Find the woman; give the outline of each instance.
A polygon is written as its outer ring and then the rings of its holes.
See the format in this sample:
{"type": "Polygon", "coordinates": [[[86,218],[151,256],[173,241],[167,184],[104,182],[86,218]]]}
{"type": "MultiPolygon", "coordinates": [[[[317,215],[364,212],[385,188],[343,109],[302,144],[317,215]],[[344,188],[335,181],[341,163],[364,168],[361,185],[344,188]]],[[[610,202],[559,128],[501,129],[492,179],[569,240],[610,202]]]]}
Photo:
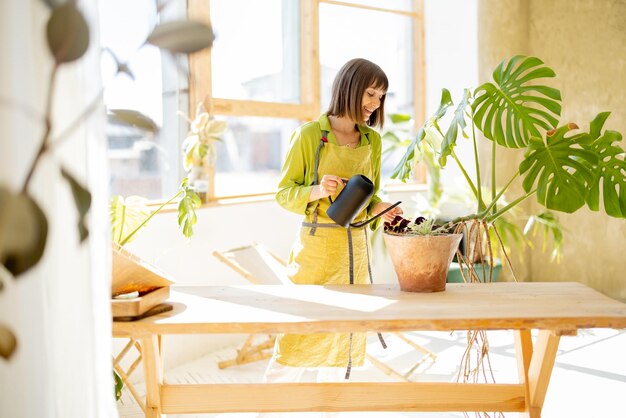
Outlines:
{"type": "MultiPolygon", "coordinates": [[[[375,193],[368,205],[353,221],[360,221],[379,214],[392,205],[381,200],[377,195],[380,181],[381,137],[371,126],[382,127],[384,119],[384,103],[389,81],[379,66],[364,59],[352,59],[340,69],[333,84],[331,101],[328,110],[317,120],[304,124],[294,132],[282,172],[276,199],[282,207],[305,216],[298,238],[289,257],[288,276],[295,284],[364,284],[371,283],[367,228],[345,228],[333,222],[326,214],[331,201],[341,190],[345,180],[359,173],[371,179],[375,187],[375,193]]],[[[344,371],[348,379],[351,365],[361,365],[364,359],[366,339],[364,333],[333,333],[329,334],[289,334],[278,337],[273,357],[265,374],[267,382],[281,382],[309,380],[325,381],[334,380],[344,371]],[[317,379],[306,378],[307,368],[317,368],[317,379]]],[[[403,212],[398,206],[383,215],[383,219],[390,221],[403,212]]]]}

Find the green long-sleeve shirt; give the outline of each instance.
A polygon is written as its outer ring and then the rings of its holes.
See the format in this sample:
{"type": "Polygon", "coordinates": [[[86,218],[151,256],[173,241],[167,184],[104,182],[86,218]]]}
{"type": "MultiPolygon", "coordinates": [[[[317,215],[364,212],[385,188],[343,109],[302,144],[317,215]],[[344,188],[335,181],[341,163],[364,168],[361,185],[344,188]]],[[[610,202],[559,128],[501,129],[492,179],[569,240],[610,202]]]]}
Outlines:
{"type": "MultiPolygon", "coordinates": [[[[330,143],[338,144],[331,130],[330,122],[326,114],[322,114],[318,120],[306,123],[294,131],[291,138],[290,145],[281,174],[276,200],[283,208],[296,213],[306,215],[313,213],[320,200],[308,202],[313,185],[315,162],[315,154],[324,130],[329,132],[327,138],[330,143]]],[[[374,176],[371,180],[374,184],[374,194],[368,206],[367,211],[370,217],[373,206],[382,201],[377,195],[380,185],[380,174],[382,143],[380,135],[372,129],[366,126],[358,125],[361,135],[359,146],[368,145],[368,138],[371,145],[371,160],[374,176]]],[[[378,224],[378,220],[373,222],[372,229],[378,224]]]]}

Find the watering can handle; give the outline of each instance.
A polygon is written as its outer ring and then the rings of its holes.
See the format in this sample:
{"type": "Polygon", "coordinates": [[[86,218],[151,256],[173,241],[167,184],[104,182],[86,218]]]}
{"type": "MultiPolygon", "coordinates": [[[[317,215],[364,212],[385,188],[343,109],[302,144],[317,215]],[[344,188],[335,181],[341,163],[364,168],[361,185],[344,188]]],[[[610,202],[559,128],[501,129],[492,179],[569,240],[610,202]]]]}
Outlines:
{"type": "Polygon", "coordinates": [[[371,218],[367,220],[351,224],[349,225],[352,227],[361,227],[366,225],[390,211],[402,203],[401,201],[397,201],[397,202],[387,208],[371,218]]]}

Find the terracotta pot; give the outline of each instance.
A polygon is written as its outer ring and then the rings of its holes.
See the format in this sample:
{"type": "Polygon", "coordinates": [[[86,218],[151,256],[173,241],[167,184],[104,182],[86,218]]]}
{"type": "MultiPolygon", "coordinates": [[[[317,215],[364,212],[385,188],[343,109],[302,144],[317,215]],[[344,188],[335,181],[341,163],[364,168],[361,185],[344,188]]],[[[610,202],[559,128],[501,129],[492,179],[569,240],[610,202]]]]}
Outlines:
{"type": "Polygon", "coordinates": [[[384,232],[385,243],[393,264],[400,286],[401,290],[411,292],[433,292],[444,291],[449,267],[463,234],[453,234],[429,236],[395,234],[384,232]]]}

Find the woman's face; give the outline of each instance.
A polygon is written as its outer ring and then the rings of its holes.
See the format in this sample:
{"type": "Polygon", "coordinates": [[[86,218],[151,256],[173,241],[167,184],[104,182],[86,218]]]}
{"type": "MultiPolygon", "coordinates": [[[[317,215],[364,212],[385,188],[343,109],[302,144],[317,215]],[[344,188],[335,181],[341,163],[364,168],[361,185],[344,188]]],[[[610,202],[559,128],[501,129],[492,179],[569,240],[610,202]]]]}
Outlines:
{"type": "Polygon", "coordinates": [[[379,108],[384,97],[387,92],[373,87],[374,86],[369,86],[365,91],[363,95],[362,102],[362,112],[365,121],[369,120],[372,113],[379,108]]]}

